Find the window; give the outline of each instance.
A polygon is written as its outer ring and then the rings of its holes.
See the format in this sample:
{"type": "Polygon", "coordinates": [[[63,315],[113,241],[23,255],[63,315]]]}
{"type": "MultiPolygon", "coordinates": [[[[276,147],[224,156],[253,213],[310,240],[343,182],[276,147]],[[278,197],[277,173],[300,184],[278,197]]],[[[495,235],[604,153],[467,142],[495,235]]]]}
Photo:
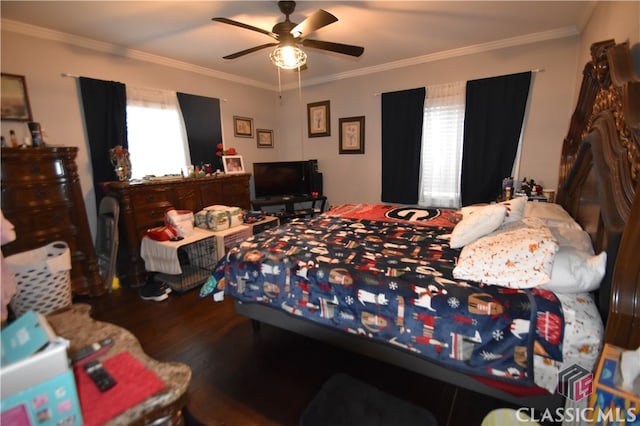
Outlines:
{"type": "Polygon", "coordinates": [[[466,82],[451,83],[427,87],[427,94],[425,100],[423,128],[421,168],[420,173],[419,205],[426,206],[456,208],[460,207],[461,200],[460,193],[460,185],[465,109],[465,94],[466,82]]]}
{"type": "Polygon", "coordinates": [[[191,163],[187,138],[184,124],[176,93],[169,91],[155,89],[139,88],[126,86],[127,106],[127,131],[128,145],[132,166],[132,179],[139,179],[149,175],[157,176],[179,174],[186,165],[191,163]]]}

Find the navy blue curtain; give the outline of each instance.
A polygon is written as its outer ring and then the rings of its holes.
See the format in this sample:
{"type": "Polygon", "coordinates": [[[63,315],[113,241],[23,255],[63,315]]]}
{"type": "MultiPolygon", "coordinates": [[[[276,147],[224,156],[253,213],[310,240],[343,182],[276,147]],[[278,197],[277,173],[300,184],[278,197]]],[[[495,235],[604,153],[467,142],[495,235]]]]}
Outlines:
{"type": "Polygon", "coordinates": [[[216,156],[216,145],[222,142],[220,103],[219,99],[182,93],[177,93],[178,100],[184,121],[187,135],[191,161],[195,165],[210,164],[216,168],[222,169],[221,161],[216,156]]]}
{"type": "Polygon", "coordinates": [[[417,204],[419,188],[421,145],[424,110],[425,88],[414,89],[382,94],[382,189],[381,200],[385,202],[408,204],[417,204]]]}
{"type": "Polygon", "coordinates": [[[127,148],[126,112],[126,92],[125,85],[118,82],[98,80],[82,77],[79,78],[86,130],[89,143],[90,155],[93,172],[93,181],[97,207],[104,195],[100,182],[114,181],[118,178],[110,161],[108,150],[118,145],[127,148]]]}
{"type": "Polygon", "coordinates": [[[516,154],[522,127],[531,79],[531,72],[515,74],[472,81],[467,81],[466,92],[464,134],[461,183],[461,195],[462,205],[495,201],[501,190],[501,180],[512,173],[512,169],[516,154]]]}

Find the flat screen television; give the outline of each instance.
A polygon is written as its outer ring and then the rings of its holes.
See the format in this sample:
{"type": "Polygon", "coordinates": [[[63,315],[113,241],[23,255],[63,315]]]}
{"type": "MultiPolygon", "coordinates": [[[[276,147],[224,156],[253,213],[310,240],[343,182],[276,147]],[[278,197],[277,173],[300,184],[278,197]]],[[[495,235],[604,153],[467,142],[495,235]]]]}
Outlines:
{"type": "Polygon", "coordinates": [[[253,164],[253,173],[255,196],[257,198],[263,198],[289,196],[309,195],[311,191],[310,177],[312,172],[312,161],[286,161],[284,162],[265,162],[253,164]]]}

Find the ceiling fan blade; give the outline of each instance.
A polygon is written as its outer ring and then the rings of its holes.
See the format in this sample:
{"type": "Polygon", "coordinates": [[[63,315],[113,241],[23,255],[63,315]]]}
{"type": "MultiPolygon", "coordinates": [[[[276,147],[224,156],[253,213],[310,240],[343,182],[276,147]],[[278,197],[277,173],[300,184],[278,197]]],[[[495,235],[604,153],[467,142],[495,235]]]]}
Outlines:
{"type": "Polygon", "coordinates": [[[223,23],[254,31],[267,35],[277,40],[280,39],[278,35],[272,32],[250,25],[222,17],[215,17],[211,19],[214,21],[223,23]]]}
{"type": "Polygon", "coordinates": [[[335,16],[325,10],[319,9],[295,27],[290,31],[293,36],[297,38],[302,36],[307,35],[317,30],[339,20],[335,16]]]}
{"type": "Polygon", "coordinates": [[[234,53],[223,57],[223,59],[234,59],[253,52],[272,46],[276,46],[280,43],[268,43],[261,45],[257,46],[234,53]]]}
{"type": "Polygon", "coordinates": [[[302,42],[303,46],[326,50],[348,55],[358,57],[362,55],[364,51],[364,47],[324,41],[308,39],[304,39],[302,42]]]}

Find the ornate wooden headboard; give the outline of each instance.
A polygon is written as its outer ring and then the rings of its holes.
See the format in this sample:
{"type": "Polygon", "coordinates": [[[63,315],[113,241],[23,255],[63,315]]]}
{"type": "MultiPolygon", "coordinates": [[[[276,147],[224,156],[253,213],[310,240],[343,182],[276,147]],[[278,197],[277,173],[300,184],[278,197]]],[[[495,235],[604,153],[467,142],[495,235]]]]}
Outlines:
{"type": "Polygon", "coordinates": [[[598,295],[598,306],[607,326],[606,341],[627,348],[636,348],[640,343],[640,215],[640,202],[636,194],[640,180],[640,80],[634,71],[629,43],[615,44],[614,39],[592,44],[591,50],[592,60],[585,66],[577,106],[572,116],[568,133],[563,145],[557,201],[591,234],[596,251],[607,251],[607,271],[598,295]]]}

